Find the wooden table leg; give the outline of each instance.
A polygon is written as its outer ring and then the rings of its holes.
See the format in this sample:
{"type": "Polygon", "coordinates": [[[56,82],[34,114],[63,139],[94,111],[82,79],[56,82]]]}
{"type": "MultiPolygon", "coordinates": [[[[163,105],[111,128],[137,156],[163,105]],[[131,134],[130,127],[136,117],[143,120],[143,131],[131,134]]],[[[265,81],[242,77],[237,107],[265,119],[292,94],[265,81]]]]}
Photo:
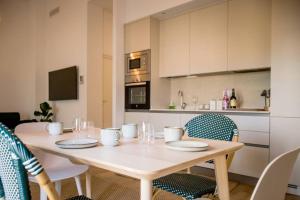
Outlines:
{"type": "Polygon", "coordinates": [[[140,185],[140,199],[143,200],[151,200],[152,198],[152,180],[142,179],[141,178],[140,185]]]}
{"type": "Polygon", "coordinates": [[[86,194],[88,198],[92,198],[91,195],[91,176],[90,172],[86,172],[86,194]]]}
{"type": "Polygon", "coordinates": [[[217,185],[217,190],[219,197],[220,200],[229,200],[230,198],[229,190],[228,175],[227,167],[226,163],[226,159],[225,155],[221,155],[223,156],[219,156],[214,159],[215,165],[215,170],[217,185]]]}

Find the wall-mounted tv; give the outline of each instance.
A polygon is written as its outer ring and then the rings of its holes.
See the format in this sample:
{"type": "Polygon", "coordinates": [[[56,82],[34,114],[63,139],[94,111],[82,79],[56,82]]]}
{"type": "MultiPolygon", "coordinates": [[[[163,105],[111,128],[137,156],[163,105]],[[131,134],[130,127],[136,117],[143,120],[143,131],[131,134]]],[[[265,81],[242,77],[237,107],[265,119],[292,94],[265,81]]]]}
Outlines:
{"type": "Polygon", "coordinates": [[[64,100],[71,100],[78,99],[78,71],[76,66],[71,67],[49,72],[48,76],[49,78],[49,100],[51,101],[64,100]]]}

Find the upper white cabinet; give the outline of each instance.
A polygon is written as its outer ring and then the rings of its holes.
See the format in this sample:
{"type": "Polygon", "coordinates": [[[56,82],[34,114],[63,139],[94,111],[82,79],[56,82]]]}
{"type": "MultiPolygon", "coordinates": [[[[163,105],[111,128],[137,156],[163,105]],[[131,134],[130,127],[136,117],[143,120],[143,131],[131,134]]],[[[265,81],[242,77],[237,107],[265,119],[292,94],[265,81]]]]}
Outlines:
{"type": "Polygon", "coordinates": [[[300,89],[299,91],[300,80],[300,25],[299,21],[300,17],[300,1],[283,1],[277,0],[273,1],[272,20],[272,56],[271,91],[271,116],[290,117],[295,117],[300,118],[300,89]]]}
{"type": "Polygon", "coordinates": [[[160,77],[166,77],[188,75],[189,73],[189,14],[185,14],[174,18],[161,21],[160,26],[160,44],[159,67],[159,71],[160,77]]]}
{"type": "Polygon", "coordinates": [[[270,67],[271,19],[271,7],[272,0],[231,0],[197,10],[181,16],[161,21],[160,28],[160,77],[186,76],[184,75],[241,70],[250,70],[270,67]]]}
{"type": "Polygon", "coordinates": [[[125,25],[125,53],[129,53],[143,50],[150,49],[150,17],[147,17],[142,19],[125,25]]]}
{"type": "Polygon", "coordinates": [[[229,0],[228,19],[228,70],[240,70],[262,68],[271,67],[270,60],[271,26],[271,0],[229,0]]]}
{"type": "Polygon", "coordinates": [[[190,16],[190,73],[195,74],[215,72],[226,71],[227,69],[227,3],[222,3],[199,10],[191,13],[190,16]]]}

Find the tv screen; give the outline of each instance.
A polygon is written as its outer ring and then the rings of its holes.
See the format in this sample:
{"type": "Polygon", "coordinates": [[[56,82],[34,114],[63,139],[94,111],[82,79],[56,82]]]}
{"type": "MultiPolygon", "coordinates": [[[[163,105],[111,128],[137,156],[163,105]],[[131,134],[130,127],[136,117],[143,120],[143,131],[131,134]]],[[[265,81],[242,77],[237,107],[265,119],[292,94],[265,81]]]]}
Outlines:
{"type": "Polygon", "coordinates": [[[49,72],[49,99],[50,101],[61,100],[71,100],[78,99],[78,83],[77,66],[72,66],[74,67],[70,67],[54,71],[49,72]]]}

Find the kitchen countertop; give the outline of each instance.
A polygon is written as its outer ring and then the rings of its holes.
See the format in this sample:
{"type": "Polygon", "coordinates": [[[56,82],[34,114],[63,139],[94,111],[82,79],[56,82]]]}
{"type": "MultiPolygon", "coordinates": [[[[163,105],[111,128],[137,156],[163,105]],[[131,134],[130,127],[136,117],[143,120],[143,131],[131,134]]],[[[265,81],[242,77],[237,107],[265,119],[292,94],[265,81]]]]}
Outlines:
{"type": "Polygon", "coordinates": [[[270,114],[270,111],[267,111],[263,109],[249,109],[245,108],[239,109],[218,110],[209,110],[205,109],[199,110],[194,110],[186,109],[184,110],[180,109],[176,109],[158,108],[152,108],[149,110],[136,110],[132,109],[130,110],[126,110],[126,112],[142,112],[161,113],[184,113],[191,114],[206,113],[210,113],[210,112],[215,113],[219,113],[238,114],[270,114]]]}

